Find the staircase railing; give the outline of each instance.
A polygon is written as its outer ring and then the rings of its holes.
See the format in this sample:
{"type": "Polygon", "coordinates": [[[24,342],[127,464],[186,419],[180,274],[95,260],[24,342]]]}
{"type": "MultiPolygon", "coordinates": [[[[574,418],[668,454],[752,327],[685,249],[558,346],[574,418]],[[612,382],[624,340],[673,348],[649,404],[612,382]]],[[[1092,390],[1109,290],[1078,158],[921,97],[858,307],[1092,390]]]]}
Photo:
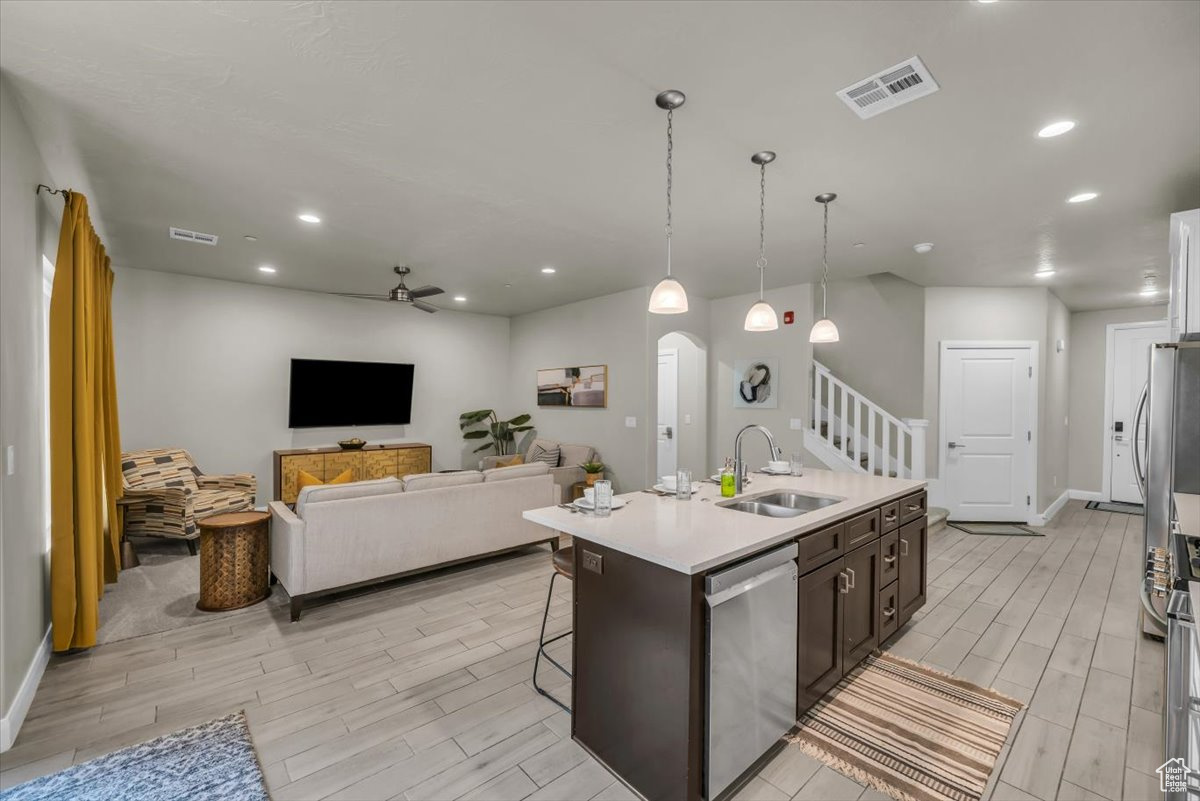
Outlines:
{"type": "Polygon", "coordinates": [[[813,360],[813,418],[810,434],[838,455],[840,462],[851,471],[888,476],[894,473],[899,478],[926,479],[926,432],[928,420],[896,417],[838,378],[825,365],[813,360]]]}

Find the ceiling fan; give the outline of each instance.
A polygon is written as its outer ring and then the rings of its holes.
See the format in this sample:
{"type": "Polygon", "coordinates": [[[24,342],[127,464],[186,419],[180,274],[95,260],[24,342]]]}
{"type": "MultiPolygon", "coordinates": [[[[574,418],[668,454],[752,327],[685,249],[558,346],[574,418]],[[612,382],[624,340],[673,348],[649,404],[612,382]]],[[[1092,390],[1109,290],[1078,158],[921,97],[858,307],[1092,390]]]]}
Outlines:
{"type": "Polygon", "coordinates": [[[411,290],[405,285],[404,278],[411,273],[411,268],[405,265],[398,265],[393,268],[395,273],[400,276],[400,283],[386,294],[332,293],[341,296],[346,297],[404,303],[429,313],[437,312],[438,308],[430,304],[422,302],[421,298],[442,294],[444,290],[438,287],[429,285],[411,290]]]}

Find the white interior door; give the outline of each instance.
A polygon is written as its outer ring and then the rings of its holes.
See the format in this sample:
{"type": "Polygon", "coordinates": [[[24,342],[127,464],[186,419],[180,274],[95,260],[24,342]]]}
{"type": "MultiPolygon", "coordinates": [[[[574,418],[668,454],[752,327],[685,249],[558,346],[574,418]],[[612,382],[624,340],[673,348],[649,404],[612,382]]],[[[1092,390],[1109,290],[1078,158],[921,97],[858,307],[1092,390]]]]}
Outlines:
{"type": "Polygon", "coordinates": [[[1114,501],[1139,504],[1143,501],[1133,468],[1133,447],[1144,448],[1146,428],[1144,418],[1137,432],[1133,431],[1137,404],[1147,380],[1150,348],[1153,343],[1167,341],[1169,337],[1168,323],[1149,325],[1115,326],[1112,332],[1109,369],[1112,377],[1108,439],[1110,473],[1109,477],[1110,499],[1114,501]]]}
{"type": "Polygon", "coordinates": [[[678,350],[661,350],[658,355],[658,404],[657,427],[657,476],[674,475],[677,468],[678,392],[678,350]]]}
{"type": "Polygon", "coordinates": [[[963,346],[943,345],[940,384],[941,434],[941,475],[951,519],[964,521],[1023,522],[1032,514],[1035,391],[1033,350],[1031,346],[963,346]]]}

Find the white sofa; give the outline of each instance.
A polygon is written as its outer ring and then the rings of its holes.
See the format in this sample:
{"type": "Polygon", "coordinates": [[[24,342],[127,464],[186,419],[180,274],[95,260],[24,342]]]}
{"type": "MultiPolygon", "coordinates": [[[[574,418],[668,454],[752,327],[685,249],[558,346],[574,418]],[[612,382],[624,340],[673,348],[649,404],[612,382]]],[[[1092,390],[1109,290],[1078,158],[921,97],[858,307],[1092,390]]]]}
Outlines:
{"type": "Polygon", "coordinates": [[[521,518],[522,511],[557,504],[558,490],[547,465],[539,463],[481,471],[415,475],[338,485],[307,487],[298,496],[294,511],[281,501],[271,502],[271,571],[291,596],[291,620],[299,620],[305,601],[317,594],[427,570],[541,542],[557,543],[557,534],[521,518]]]}

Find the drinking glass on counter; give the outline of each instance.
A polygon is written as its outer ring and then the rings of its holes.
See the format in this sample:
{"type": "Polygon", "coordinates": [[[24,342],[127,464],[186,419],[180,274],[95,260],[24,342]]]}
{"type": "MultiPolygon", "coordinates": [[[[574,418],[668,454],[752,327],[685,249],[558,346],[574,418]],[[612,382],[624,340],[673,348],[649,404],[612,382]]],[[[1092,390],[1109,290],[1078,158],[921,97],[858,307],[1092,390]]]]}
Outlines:
{"type": "Polygon", "coordinates": [[[801,476],[803,472],[803,458],[801,453],[797,452],[793,452],[790,459],[789,468],[790,475],[795,476],[801,476]]]}
{"type": "Polygon", "coordinates": [[[613,495],[612,490],[612,484],[610,480],[598,480],[593,484],[594,494],[594,512],[597,517],[606,517],[611,516],[613,495]]]}
{"type": "Polygon", "coordinates": [[[692,495],[692,472],[688,469],[678,469],[676,475],[676,500],[690,500],[692,495]]]}

